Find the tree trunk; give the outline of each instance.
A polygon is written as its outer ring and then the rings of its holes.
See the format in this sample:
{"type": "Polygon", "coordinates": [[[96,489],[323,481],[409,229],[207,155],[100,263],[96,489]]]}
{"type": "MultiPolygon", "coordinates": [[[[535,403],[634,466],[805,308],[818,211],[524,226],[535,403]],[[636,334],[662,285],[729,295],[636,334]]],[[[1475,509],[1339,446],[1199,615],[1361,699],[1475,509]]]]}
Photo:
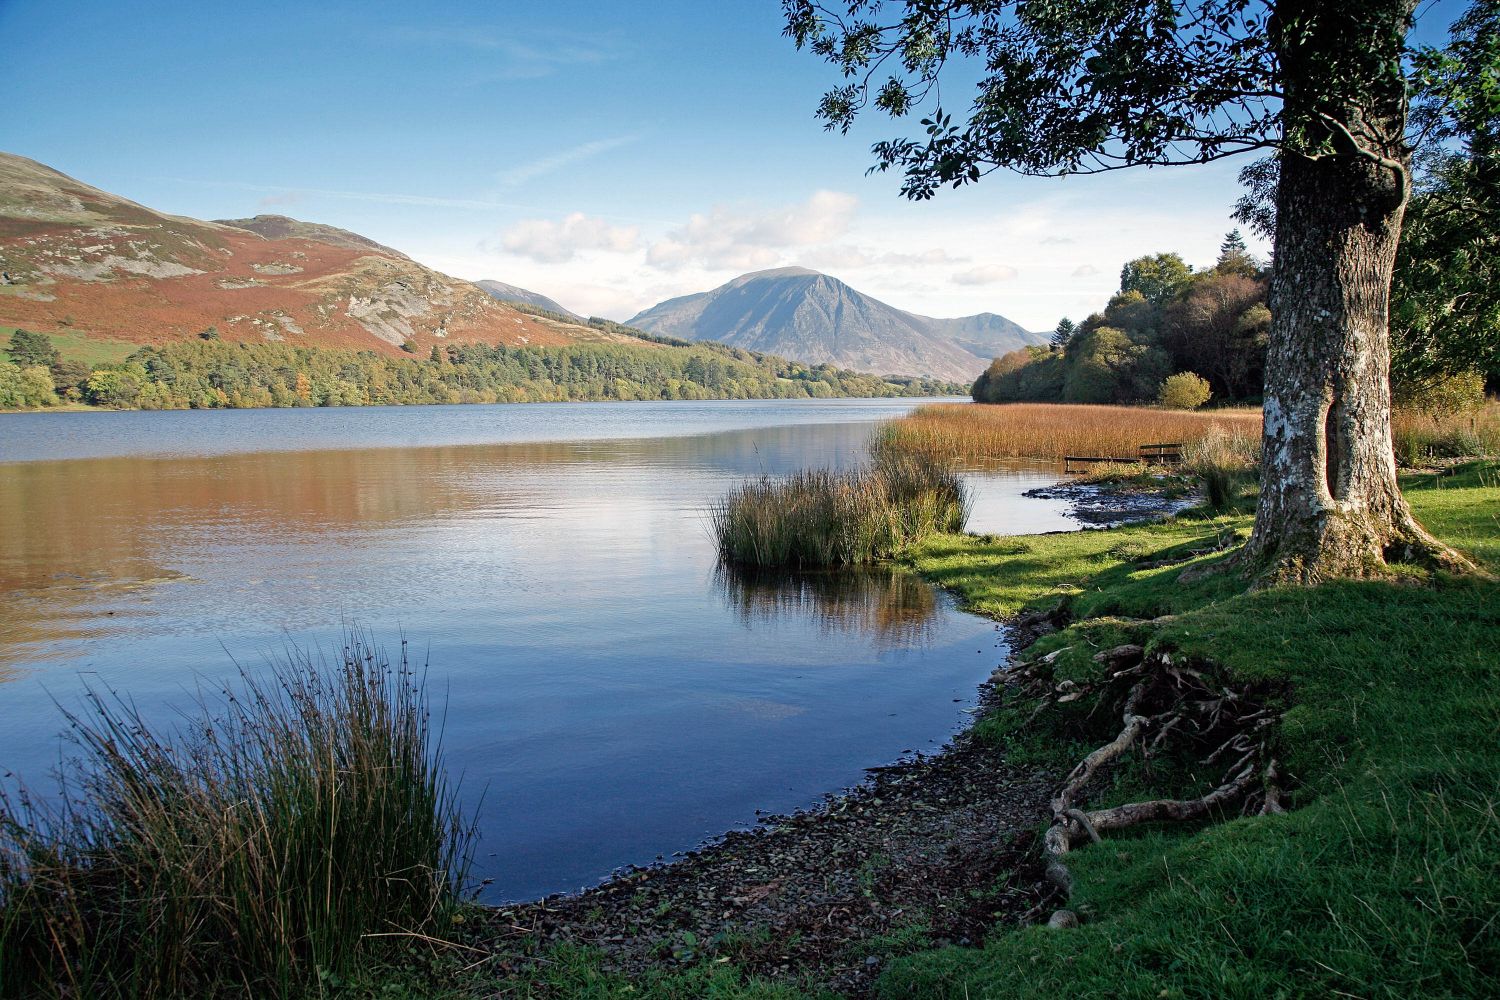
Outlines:
{"type": "Polygon", "coordinates": [[[1281,55],[1289,132],[1323,138],[1316,153],[1282,152],[1274,267],[1269,303],[1272,315],[1265,379],[1261,486],[1254,530],[1243,557],[1264,582],[1312,583],[1324,578],[1376,576],[1390,561],[1420,561],[1456,569],[1471,567],[1419,527],[1398,488],[1391,433],[1388,312],[1390,284],[1408,188],[1404,140],[1405,94],[1399,84],[1371,88],[1354,100],[1328,93],[1350,59],[1398,60],[1409,9],[1406,3],[1378,1],[1344,5],[1280,3],[1284,29],[1292,26],[1293,6],[1305,12],[1294,30],[1281,35],[1296,42],[1281,55]],[[1389,53],[1371,52],[1386,36],[1394,40],[1389,53]]]}

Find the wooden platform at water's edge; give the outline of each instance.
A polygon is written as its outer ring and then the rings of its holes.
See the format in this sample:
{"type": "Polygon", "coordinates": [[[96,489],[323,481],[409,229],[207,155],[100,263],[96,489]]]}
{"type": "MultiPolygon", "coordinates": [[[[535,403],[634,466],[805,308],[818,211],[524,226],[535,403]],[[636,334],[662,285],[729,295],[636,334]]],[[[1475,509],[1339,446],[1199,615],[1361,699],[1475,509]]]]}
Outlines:
{"type": "Polygon", "coordinates": [[[1106,463],[1158,465],[1175,465],[1181,463],[1181,443],[1157,443],[1155,444],[1144,444],[1139,447],[1137,456],[1132,458],[1114,457],[1065,456],[1065,474],[1081,474],[1089,464],[1106,463]],[[1077,463],[1085,468],[1074,468],[1077,463]]]}

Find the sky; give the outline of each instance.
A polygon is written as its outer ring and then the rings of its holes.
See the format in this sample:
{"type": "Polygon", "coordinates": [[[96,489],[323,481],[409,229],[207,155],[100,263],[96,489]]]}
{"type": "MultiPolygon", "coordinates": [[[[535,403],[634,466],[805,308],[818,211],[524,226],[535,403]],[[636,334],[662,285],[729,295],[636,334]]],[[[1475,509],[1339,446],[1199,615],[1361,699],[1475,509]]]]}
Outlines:
{"type": "MultiPolygon", "coordinates": [[[[497,279],[547,294],[574,311],[622,320],[662,299],[712,288],[745,271],[790,265],[814,267],[898,307],[937,317],[995,311],[1037,331],[1100,309],[1117,285],[1121,264],[1143,254],[1174,250],[1195,266],[1211,265],[1231,221],[1241,161],[1057,179],[999,173],[921,204],[904,200],[895,174],[866,175],[872,142],[902,133],[888,118],[870,114],[848,135],[826,132],[813,115],[821,93],[840,82],[834,69],[783,38],[779,0],[662,0],[652,3],[491,0],[418,3],[221,3],[96,0],[0,0],[0,150],[31,157],[87,183],[165,212],[211,219],[275,213],[351,229],[462,279],[497,279]]],[[[1446,28],[1462,6],[1427,0],[1418,31],[1446,28]]]]}

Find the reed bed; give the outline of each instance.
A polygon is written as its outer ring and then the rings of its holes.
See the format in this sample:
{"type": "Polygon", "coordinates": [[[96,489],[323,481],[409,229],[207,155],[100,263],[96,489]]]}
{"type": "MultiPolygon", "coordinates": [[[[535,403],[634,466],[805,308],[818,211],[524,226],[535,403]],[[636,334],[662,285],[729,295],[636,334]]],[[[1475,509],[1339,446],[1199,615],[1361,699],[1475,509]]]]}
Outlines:
{"type": "Polygon", "coordinates": [[[0,791],[0,996],[152,997],[221,995],[292,996],[392,945],[439,933],[463,894],[473,833],[445,776],[422,685],[403,653],[396,664],[355,633],[332,665],[295,650],[260,680],[243,675],[237,688],[201,698],[194,721],[169,733],[153,729],[128,701],[92,693],[86,711],[68,717],[81,754],[67,769],[61,797],[42,801],[22,791],[0,791]]]}
{"type": "Polygon", "coordinates": [[[1456,412],[1429,413],[1414,409],[1399,410],[1394,414],[1392,431],[1396,456],[1401,465],[1421,466],[1452,458],[1489,457],[1500,455],[1500,402],[1492,399],[1477,407],[1456,412]]]}
{"type": "Polygon", "coordinates": [[[1259,409],[1239,408],[1201,412],[1155,408],[1072,404],[1014,403],[1010,404],[938,404],[922,407],[886,426],[879,449],[970,462],[1009,458],[1037,458],[1061,461],[1067,455],[1098,457],[1134,457],[1142,444],[1178,442],[1186,446],[1214,432],[1257,444],[1262,429],[1259,409]]]}
{"type": "Polygon", "coordinates": [[[870,466],[848,471],[808,470],[780,479],[766,477],[746,483],[730,493],[711,512],[711,522],[721,559],[730,564],[769,568],[815,568],[863,565],[892,557],[920,539],[935,533],[961,531],[970,511],[967,490],[960,476],[946,463],[925,455],[904,455],[885,452],[870,466]]]}

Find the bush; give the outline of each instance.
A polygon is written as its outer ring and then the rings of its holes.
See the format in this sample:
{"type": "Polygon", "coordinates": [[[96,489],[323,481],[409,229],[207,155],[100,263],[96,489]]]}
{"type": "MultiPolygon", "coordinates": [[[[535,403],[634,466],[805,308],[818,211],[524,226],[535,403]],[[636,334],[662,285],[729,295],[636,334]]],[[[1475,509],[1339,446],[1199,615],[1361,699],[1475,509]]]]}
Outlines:
{"type": "Polygon", "coordinates": [[[1170,376],[1162,382],[1158,398],[1159,403],[1167,408],[1190,410],[1197,409],[1206,403],[1212,395],[1209,382],[1192,372],[1182,372],[1170,376]]]}
{"type": "Polygon", "coordinates": [[[969,513],[967,490],[960,476],[947,465],[932,458],[882,451],[873,465],[851,471],[809,470],[781,479],[764,478],[746,483],[731,493],[712,511],[712,524],[721,558],[728,563],[765,568],[813,568],[867,564],[893,556],[929,534],[961,531],[969,513]]]}
{"type": "Polygon", "coordinates": [[[1449,376],[1431,383],[1412,385],[1397,381],[1393,382],[1393,401],[1398,407],[1436,418],[1452,416],[1481,407],[1485,400],[1485,379],[1477,370],[1449,376]]]}
{"type": "Polygon", "coordinates": [[[68,719],[82,750],[55,805],[0,791],[0,995],[130,996],[216,995],[222,988],[286,995],[326,974],[346,973],[365,953],[402,934],[439,931],[463,889],[472,827],[462,819],[441,767],[422,687],[404,657],[394,665],[358,635],[350,635],[335,670],[326,671],[304,654],[293,654],[265,682],[242,677],[242,691],[225,691],[216,707],[201,702],[201,719],[184,732],[155,733],[127,701],[91,695],[89,711],[68,719]]]}
{"type": "Polygon", "coordinates": [[[37,365],[22,367],[0,360],[0,408],[13,409],[52,406],[59,402],[51,374],[47,368],[37,365]]]}

